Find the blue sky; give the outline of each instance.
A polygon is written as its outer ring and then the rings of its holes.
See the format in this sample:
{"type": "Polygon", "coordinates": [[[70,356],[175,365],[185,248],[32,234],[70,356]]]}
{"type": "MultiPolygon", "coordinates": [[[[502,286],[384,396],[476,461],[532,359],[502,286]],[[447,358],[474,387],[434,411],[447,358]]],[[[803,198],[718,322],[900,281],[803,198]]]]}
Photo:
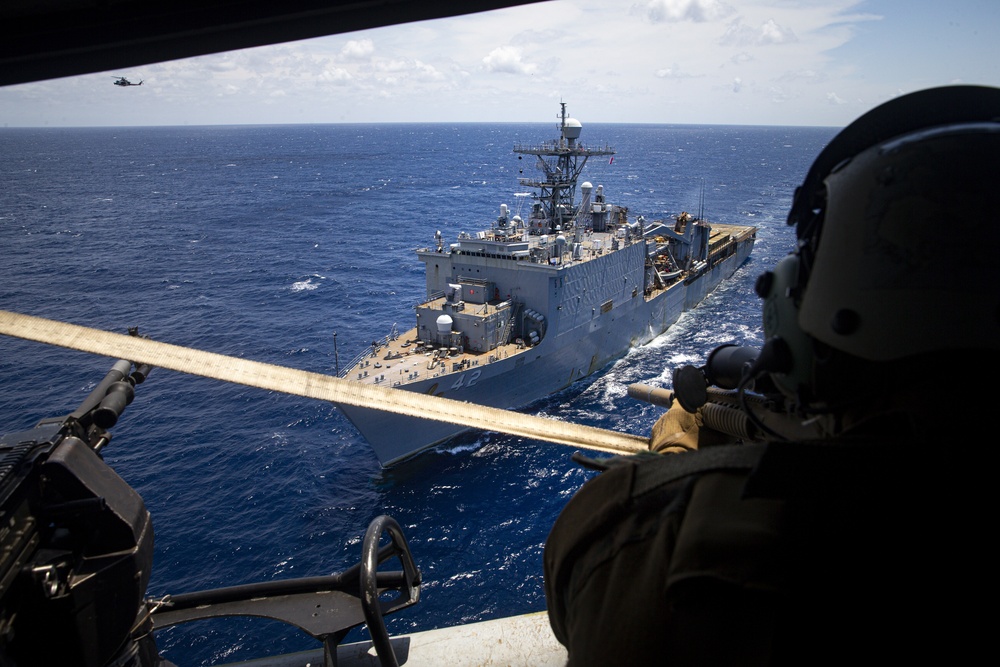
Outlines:
{"type": "Polygon", "coordinates": [[[1000,1],[982,0],[556,0],[486,13],[397,26],[69,78],[0,88],[0,127],[253,124],[365,122],[549,122],[562,99],[573,116],[585,122],[608,122],[843,126],[871,108],[895,96],[928,87],[958,83],[1000,86],[1000,1]],[[145,81],[142,87],[113,87],[112,74],[145,81]]]}

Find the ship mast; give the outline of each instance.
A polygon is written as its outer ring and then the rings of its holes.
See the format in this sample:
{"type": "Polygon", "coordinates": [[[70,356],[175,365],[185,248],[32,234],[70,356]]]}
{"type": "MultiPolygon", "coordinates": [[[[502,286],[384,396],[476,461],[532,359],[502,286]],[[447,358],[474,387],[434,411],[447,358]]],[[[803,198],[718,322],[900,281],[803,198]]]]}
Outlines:
{"type": "Polygon", "coordinates": [[[538,189],[537,204],[529,222],[530,230],[534,233],[551,233],[558,228],[564,231],[571,227],[578,212],[575,197],[578,177],[590,156],[615,155],[615,150],[607,145],[601,148],[587,148],[578,142],[582,127],[580,123],[567,115],[565,102],[561,102],[560,128],[560,139],[533,146],[518,145],[513,149],[516,153],[536,156],[538,169],[544,174],[544,180],[520,177],[519,182],[522,186],[538,189]]]}

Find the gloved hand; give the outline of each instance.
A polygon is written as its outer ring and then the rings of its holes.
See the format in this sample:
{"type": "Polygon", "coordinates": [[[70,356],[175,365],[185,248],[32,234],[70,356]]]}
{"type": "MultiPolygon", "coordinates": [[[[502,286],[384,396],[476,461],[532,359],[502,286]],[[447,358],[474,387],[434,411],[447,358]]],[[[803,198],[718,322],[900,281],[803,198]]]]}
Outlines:
{"type": "Polygon", "coordinates": [[[736,438],[724,433],[708,428],[704,425],[701,409],[692,414],[686,411],[675,401],[672,407],[656,421],[652,429],[649,441],[649,451],[660,453],[677,453],[696,450],[702,447],[736,442],[736,438]]]}

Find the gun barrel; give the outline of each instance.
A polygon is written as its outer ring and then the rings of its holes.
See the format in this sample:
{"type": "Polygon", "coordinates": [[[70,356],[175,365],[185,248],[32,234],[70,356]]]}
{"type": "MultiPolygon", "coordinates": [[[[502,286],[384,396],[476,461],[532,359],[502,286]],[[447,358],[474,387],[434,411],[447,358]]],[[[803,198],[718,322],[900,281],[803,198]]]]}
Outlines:
{"type": "Polygon", "coordinates": [[[131,382],[121,380],[111,384],[99,406],[93,411],[93,420],[96,425],[105,429],[110,428],[116,424],[119,417],[134,398],[134,392],[131,382]]]}
{"type": "Polygon", "coordinates": [[[134,386],[143,382],[153,367],[147,364],[138,365],[133,372],[133,363],[123,359],[116,362],[106,376],[70,416],[87,424],[92,423],[102,429],[111,428],[134,398],[134,386]]]}
{"type": "Polygon", "coordinates": [[[148,364],[138,365],[131,375],[132,380],[135,385],[142,384],[148,376],[152,369],[152,366],[148,364]]]}
{"type": "Polygon", "coordinates": [[[118,360],[104,378],[71,415],[74,419],[80,419],[86,414],[100,405],[107,395],[109,390],[113,384],[122,380],[127,377],[132,367],[131,362],[124,360],[118,360]]]}
{"type": "Polygon", "coordinates": [[[635,383],[628,386],[627,391],[629,397],[666,408],[670,408],[673,405],[674,395],[672,391],[640,383],[635,383]]]}

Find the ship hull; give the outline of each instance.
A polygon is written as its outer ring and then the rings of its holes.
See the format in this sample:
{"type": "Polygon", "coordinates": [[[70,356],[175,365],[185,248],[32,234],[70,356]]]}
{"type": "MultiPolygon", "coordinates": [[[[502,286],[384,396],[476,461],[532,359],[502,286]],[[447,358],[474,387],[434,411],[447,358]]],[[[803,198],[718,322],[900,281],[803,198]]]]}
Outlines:
{"type": "MultiPolygon", "coordinates": [[[[752,236],[740,242],[735,253],[697,277],[674,285],[648,300],[643,297],[624,299],[608,312],[573,315],[569,311],[557,334],[545,337],[540,344],[521,354],[442,379],[430,378],[400,386],[400,390],[431,394],[476,404],[505,409],[519,408],[567,387],[596,372],[625,355],[630,348],[647,343],[663,333],[686,311],[695,307],[723,281],[731,276],[749,257],[755,240],[752,236]]],[[[441,421],[409,417],[361,407],[339,405],[341,410],[370,444],[381,464],[387,467],[412,457],[469,429],[441,421]]]]}

